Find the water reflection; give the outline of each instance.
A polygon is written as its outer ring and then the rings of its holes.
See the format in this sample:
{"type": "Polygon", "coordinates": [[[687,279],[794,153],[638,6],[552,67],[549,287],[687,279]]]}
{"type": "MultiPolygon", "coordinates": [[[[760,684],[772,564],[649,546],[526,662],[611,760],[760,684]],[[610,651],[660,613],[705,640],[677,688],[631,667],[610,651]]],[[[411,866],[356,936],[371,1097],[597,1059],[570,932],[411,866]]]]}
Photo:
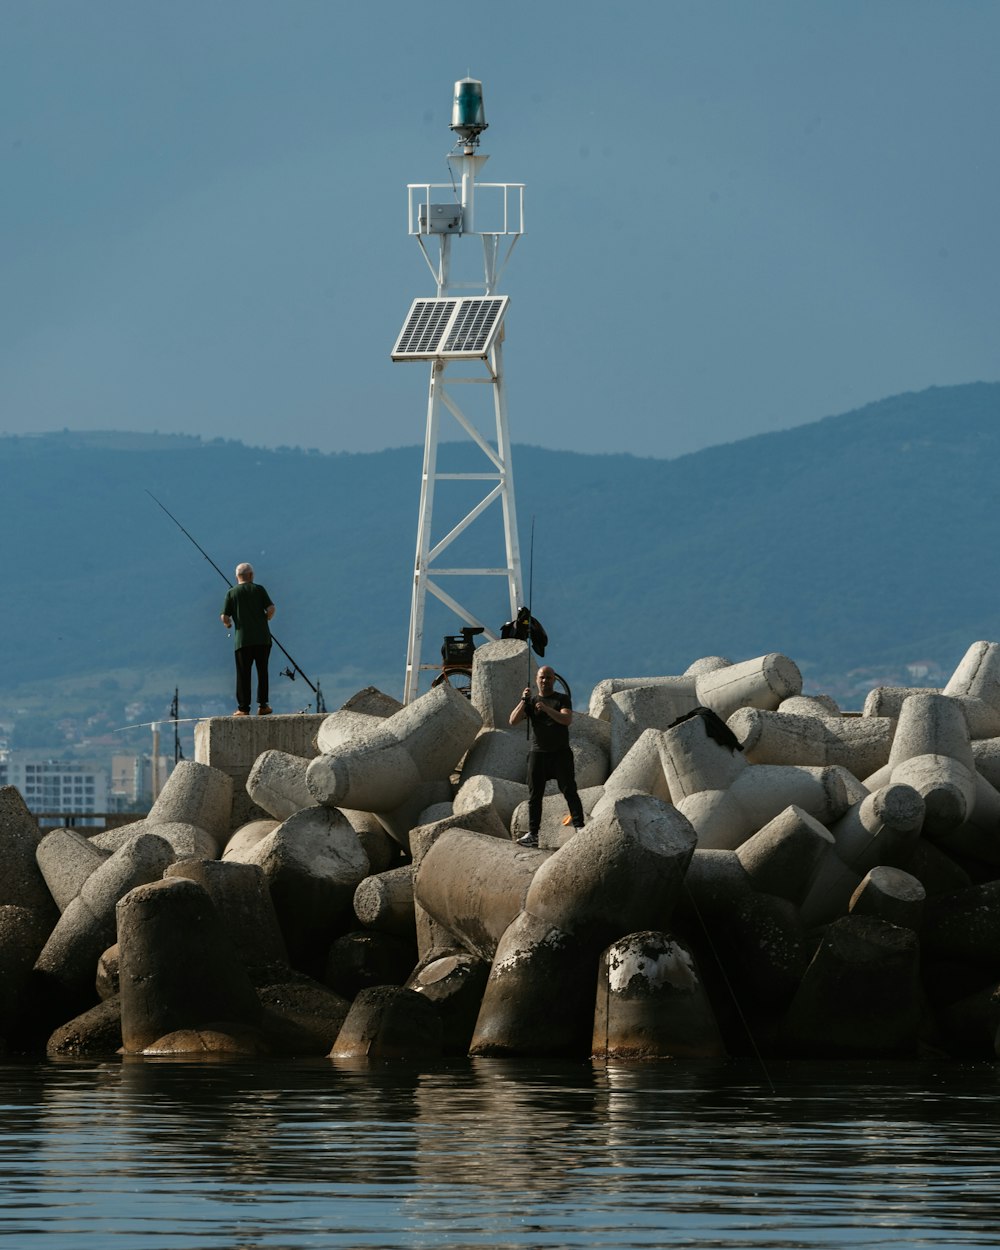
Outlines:
{"type": "Polygon", "coordinates": [[[47,1249],[105,1247],[112,1238],[134,1250],[273,1246],[288,1250],[309,1246],[661,1246],[669,1242],[718,1247],[829,1245],[995,1245],[996,1140],[1000,1079],[993,1065],[786,1064],[763,1074],[748,1063],[565,1065],[478,1059],[431,1064],[223,1063],[134,1060],[103,1065],[0,1065],[0,1169],[5,1199],[0,1215],[0,1243],[42,1231],[47,1249]]]}

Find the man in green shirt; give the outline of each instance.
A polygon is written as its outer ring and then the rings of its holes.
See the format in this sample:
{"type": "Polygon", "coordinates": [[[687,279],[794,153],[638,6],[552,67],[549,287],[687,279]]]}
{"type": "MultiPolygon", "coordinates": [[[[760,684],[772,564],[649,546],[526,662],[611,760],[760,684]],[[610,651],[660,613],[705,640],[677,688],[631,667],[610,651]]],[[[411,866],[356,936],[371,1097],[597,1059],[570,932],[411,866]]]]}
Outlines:
{"type": "Polygon", "coordinates": [[[250,563],[241,563],[236,568],[237,585],[228,589],[220,619],[228,631],[235,625],[234,638],[236,673],[236,699],[238,707],[235,716],[250,715],[252,669],[257,668],[258,715],[269,715],[272,710],[268,703],[268,664],[272,641],[268,624],[275,612],[275,606],[264,587],[254,582],[254,571],[250,563]]]}

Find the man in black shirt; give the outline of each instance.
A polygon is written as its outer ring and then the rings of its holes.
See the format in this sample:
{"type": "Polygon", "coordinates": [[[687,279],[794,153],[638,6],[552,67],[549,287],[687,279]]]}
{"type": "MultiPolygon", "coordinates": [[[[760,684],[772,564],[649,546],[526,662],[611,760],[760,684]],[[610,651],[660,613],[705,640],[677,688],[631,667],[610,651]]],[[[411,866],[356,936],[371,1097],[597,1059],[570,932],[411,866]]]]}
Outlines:
{"type": "Polygon", "coordinates": [[[554,779],[566,800],[574,827],[582,828],[584,824],[583,810],[576,786],[573,754],[569,744],[568,728],[572,720],[572,709],[569,696],[554,690],[555,673],[550,665],[539,667],[536,676],[537,695],[533,696],[529,688],[525,689],[521,699],[510,714],[509,723],[513,727],[528,717],[532,733],[532,747],[528,755],[529,832],[517,841],[522,846],[537,847],[545,785],[549,779],[554,779]]]}
{"type": "Polygon", "coordinates": [[[254,582],[254,571],[250,563],[241,563],[236,568],[237,585],[228,590],[220,618],[227,631],[235,624],[235,648],[237,716],[249,715],[251,699],[251,675],[256,666],[258,692],[258,715],[269,715],[272,711],[269,702],[268,663],[272,642],[268,623],[275,613],[275,607],[264,587],[254,582]]]}

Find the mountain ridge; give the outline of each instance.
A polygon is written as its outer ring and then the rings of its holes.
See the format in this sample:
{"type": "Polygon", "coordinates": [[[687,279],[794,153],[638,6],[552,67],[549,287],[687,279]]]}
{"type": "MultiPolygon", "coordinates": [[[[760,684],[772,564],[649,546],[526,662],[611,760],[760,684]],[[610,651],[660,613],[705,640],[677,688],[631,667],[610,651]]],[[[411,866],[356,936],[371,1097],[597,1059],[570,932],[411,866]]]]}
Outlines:
{"type": "MultiPolygon", "coordinates": [[[[970,383],[889,397],[844,414],[665,460],[622,453],[595,455],[515,444],[513,454],[525,590],[531,573],[535,612],[550,634],[553,661],[581,694],[602,677],[680,672],[701,655],[722,654],[734,660],[778,650],[800,663],[806,682],[931,659],[946,673],[973,640],[1000,636],[988,555],[1000,542],[993,479],[1000,449],[1000,383],[970,383]],[[528,533],[534,522],[534,568],[529,570],[528,533]]],[[[7,645],[0,657],[0,696],[26,685],[130,669],[176,675],[178,684],[216,682],[227,700],[231,665],[218,615],[225,586],[149,497],[159,500],[223,570],[249,558],[278,605],[274,631],[307,673],[322,676],[324,690],[351,692],[370,681],[398,694],[402,686],[422,452],[418,445],[369,453],[260,448],[229,440],[117,431],[0,436],[0,525],[7,536],[7,645]]],[[[502,539],[485,531],[465,538],[467,559],[493,563],[502,539]]],[[[428,604],[427,639],[456,628],[455,619],[428,604]]],[[[482,617],[495,629],[508,615],[496,587],[482,617]]],[[[470,444],[441,444],[442,467],[463,463],[470,444]]],[[[441,491],[436,529],[445,532],[450,508],[441,491]]]]}

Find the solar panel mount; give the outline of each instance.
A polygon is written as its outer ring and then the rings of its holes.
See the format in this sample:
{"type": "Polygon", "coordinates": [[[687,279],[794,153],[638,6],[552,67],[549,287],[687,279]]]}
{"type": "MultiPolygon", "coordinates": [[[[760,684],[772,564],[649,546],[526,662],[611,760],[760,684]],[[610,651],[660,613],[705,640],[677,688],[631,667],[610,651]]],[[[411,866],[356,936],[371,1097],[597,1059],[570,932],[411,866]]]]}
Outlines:
{"type": "Polygon", "coordinates": [[[475,359],[487,357],[498,336],[509,301],[507,296],[422,298],[414,300],[391,353],[393,361],[448,359],[475,359]]]}

